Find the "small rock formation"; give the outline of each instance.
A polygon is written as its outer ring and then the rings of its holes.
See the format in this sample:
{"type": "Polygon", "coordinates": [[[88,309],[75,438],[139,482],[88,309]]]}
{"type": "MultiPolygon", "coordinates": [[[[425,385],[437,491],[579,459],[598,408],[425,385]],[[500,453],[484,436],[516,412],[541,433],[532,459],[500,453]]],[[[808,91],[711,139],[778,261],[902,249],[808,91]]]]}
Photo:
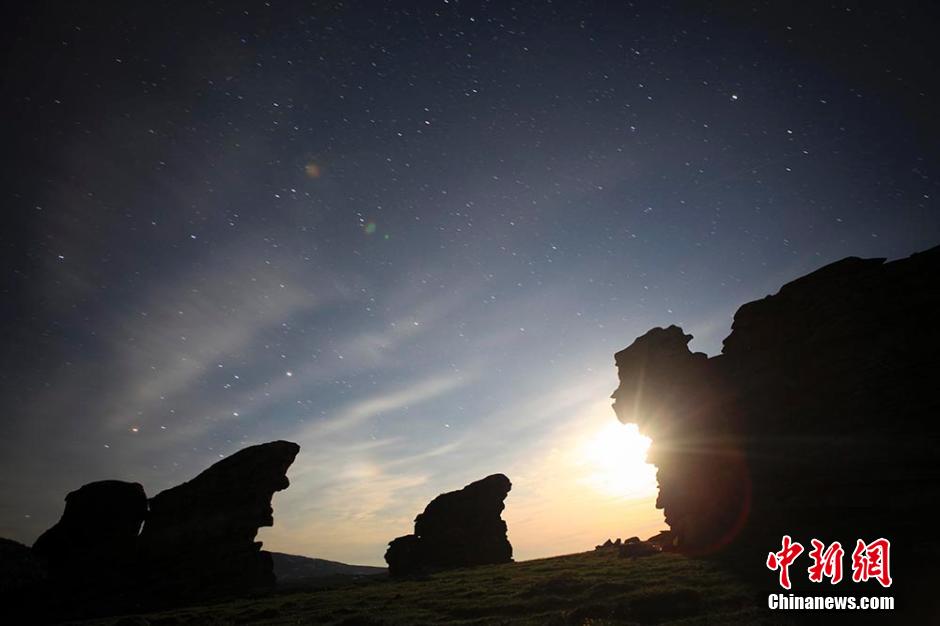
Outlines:
{"type": "Polygon", "coordinates": [[[73,578],[80,582],[96,585],[124,578],[134,559],[138,534],[147,514],[147,498],[141,484],[112,480],[88,483],[67,495],[65,510],[60,520],[37,539],[32,548],[33,553],[45,561],[52,576],[73,578]]]}
{"type": "Polygon", "coordinates": [[[245,591],[274,585],[273,563],[269,553],[260,551],[261,543],[254,540],[259,527],[273,525],[272,495],[290,486],[286,473],[299,451],[297,443],[277,441],[246,448],[216,463],[190,481],[160,493],[150,500],[150,513],[139,540],[140,558],[147,571],[147,586],[157,596],[179,599],[245,591]]]}
{"type": "Polygon", "coordinates": [[[646,556],[659,553],[663,548],[652,540],[646,541],[641,541],[638,537],[634,536],[623,540],[619,538],[615,540],[608,539],[602,544],[596,546],[595,551],[607,554],[616,550],[620,558],[629,557],[646,556]]]}
{"type": "Polygon", "coordinates": [[[663,530],[646,540],[647,541],[656,545],[663,551],[675,551],[675,539],[671,530],[663,530]]]}
{"type": "Polygon", "coordinates": [[[507,526],[500,516],[504,508],[504,501],[511,488],[511,482],[505,475],[495,474],[470,484],[459,490],[437,496],[415,520],[415,533],[392,540],[385,555],[391,576],[411,575],[422,571],[508,562],[512,561],[512,548],[507,538],[507,526]]]}
{"type": "Polygon", "coordinates": [[[760,547],[745,555],[748,566],[759,566],[785,533],[808,544],[811,537],[852,547],[858,538],[888,537],[898,551],[893,566],[910,580],[938,554],[933,518],[923,507],[940,499],[940,471],[936,453],[940,429],[940,246],[901,260],[845,258],[782,286],[777,294],[740,306],[720,355],[711,358],[688,350],[689,336],[676,326],[652,329],[615,356],[621,383],[613,395],[614,409],[622,423],[635,423],[653,440],[648,459],[658,467],[658,507],[663,508],[670,532],[655,539],[658,544],[690,553],[712,553],[730,545],[760,547]]]}
{"type": "Polygon", "coordinates": [[[618,558],[634,558],[654,555],[661,552],[662,548],[656,544],[649,541],[641,541],[636,537],[631,537],[622,544],[618,550],[618,558]]]}
{"type": "Polygon", "coordinates": [[[595,546],[595,550],[603,550],[620,546],[622,542],[619,537],[614,541],[609,538],[602,544],[595,546]]]}

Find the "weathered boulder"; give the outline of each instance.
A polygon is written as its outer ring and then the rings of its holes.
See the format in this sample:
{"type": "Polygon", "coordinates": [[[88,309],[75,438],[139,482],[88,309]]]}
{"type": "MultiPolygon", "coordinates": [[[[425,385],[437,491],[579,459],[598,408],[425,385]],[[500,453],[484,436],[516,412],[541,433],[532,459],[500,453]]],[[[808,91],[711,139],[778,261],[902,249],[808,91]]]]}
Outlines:
{"type": "Polygon", "coordinates": [[[299,451],[297,443],[277,441],[246,448],[216,463],[190,481],[162,492],[150,500],[150,513],[139,540],[141,565],[146,569],[146,584],[155,597],[176,600],[239,592],[274,585],[273,563],[269,553],[260,551],[261,543],[254,540],[259,527],[273,525],[272,495],[290,485],[286,473],[299,451]]]}
{"type": "Polygon", "coordinates": [[[512,558],[512,548],[507,538],[507,526],[500,516],[504,508],[504,501],[511,488],[511,483],[505,475],[495,474],[470,484],[460,490],[439,495],[415,518],[415,534],[397,538],[391,542],[385,556],[389,566],[389,573],[394,576],[407,575],[427,570],[510,562],[512,558]]]}
{"type": "Polygon", "coordinates": [[[38,538],[32,548],[34,554],[45,561],[52,576],[59,578],[72,578],[77,581],[100,586],[110,580],[120,580],[126,578],[135,558],[137,536],[147,514],[147,498],[141,484],[112,480],[89,483],[68,494],[65,499],[66,505],[61,519],[38,538]]]}

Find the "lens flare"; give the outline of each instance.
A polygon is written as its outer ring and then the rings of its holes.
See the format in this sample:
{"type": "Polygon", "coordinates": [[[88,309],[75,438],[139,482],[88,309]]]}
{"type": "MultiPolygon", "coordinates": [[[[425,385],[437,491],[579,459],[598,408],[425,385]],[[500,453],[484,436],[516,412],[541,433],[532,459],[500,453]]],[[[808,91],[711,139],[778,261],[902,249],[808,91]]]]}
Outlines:
{"type": "Polygon", "coordinates": [[[307,176],[314,179],[319,179],[321,175],[321,168],[317,163],[310,162],[305,165],[304,170],[307,176]]]}

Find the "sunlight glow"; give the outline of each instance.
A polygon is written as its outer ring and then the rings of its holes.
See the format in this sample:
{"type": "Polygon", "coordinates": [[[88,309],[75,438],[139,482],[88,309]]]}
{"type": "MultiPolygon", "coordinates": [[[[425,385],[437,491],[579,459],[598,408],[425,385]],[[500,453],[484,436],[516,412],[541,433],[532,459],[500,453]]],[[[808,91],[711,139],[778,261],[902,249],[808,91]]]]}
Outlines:
{"type": "Polygon", "coordinates": [[[655,467],[646,462],[646,455],[651,443],[650,439],[640,434],[635,424],[625,425],[612,420],[586,440],[579,450],[580,462],[588,470],[586,480],[594,488],[604,493],[623,498],[637,498],[656,494],[655,467]]]}
{"type": "Polygon", "coordinates": [[[498,471],[508,475],[513,483],[502,513],[516,561],[588,551],[609,538],[649,537],[666,528],[661,510],[655,508],[657,489],[654,467],[643,461],[651,442],[633,427],[618,422],[605,395],[615,380],[591,380],[577,385],[569,381],[555,393],[526,399],[490,417],[479,431],[452,438],[455,425],[444,430],[449,437],[438,447],[410,446],[408,437],[371,438],[369,428],[374,417],[438,398],[467,383],[463,378],[436,378],[353,401],[328,420],[321,420],[292,435],[305,452],[290,469],[291,488],[274,495],[275,526],[260,529],[258,537],[267,549],[353,563],[385,566],[383,555],[391,538],[413,532],[414,517],[436,496],[498,471]],[[521,415],[551,416],[555,419],[531,418],[523,430],[547,428],[520,446],[506,446],[505,441],[519,440],[520,427],[508,417],[521,415]],[[457,460],[472,459],[466,468],[457,460]]]}

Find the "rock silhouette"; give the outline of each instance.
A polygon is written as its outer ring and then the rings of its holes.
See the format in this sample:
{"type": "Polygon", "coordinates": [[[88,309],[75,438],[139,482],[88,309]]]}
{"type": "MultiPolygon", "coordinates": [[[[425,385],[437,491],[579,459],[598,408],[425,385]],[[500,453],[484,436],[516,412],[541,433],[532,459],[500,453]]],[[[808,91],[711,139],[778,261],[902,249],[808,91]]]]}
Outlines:
{"type": "Polygon", "coordinates": [[[922,507],[940,496],[940,466],[936,463],[940,398],[940,246],[901,260],[845,258],[782,286],[777,294],[740,306],[720,355],[711,358],[688,350],[689,335],[676,326],[652,329],[615,357],[621,383],[614,393],[614,409],[622,423],[635,423],[653,440],[648,459],[658,467],[658,507],[663,509],[670,532],[656,538],[666,547],[694,554],[719,551],[730,545],[762,545],[758,562],[780,546],[781,535],[818,538],[853,546],[856,538],[890,537],[901,544],[898,563],[915,544],[936,555],[935,532],[922,507]]]}
{"type": "Polygon", "coordinates": [[[149,587],[155,595],[182,598],[237,592],[274,585],[273,563],[269,553],[261,551],[261,543],[253,541],[260,526],[273,526],[272,495],[290,485],[285,473],[300,450],[297,444],[285,441],[276,441],[246,448],[218,462],[188,482],[160,493],[151,499],[149,516],[139,539],[140,560],[145,565],[149,587]]]}
{"type": "Polygon", "coordinates": [[[508,562],[512,561],[512,548],[506,536],[507,526],[500,516],[504,508],[504,501],[511,488],[511,482],[505,475],[495,474],[465,486],[460,490],[439,495],[415,518],[415,533],[397,538],[391,542],[385,556],[391,576],[408,575],[430,570],[508,562]]]}
{"type": "Polygon", "coordinates": [[[396,538],[390,542],[384,557],[388,565],[389,575],[394,577],[411,575],[419,573],[428,567],[427,558],[423,552],[421,541],[414,533],[396,538]]]}
{"type": "Polygon", "coordinates": [[[744,513],[748,497],[747,474],[735,461],[740,451],[724,443],[734,431],[728,422],[733,413],[719,373],[704,353],[691,353],[686,345],[692,338],[676,326],[652,329],[635,341],[631,346],[615,355],[621,382],[614,394],[614,409],[622,421],[636,423],[642,432],[654,440],[647,457],[657,468],[658,494],[657,507],[663,509],[675,541],[688,551],[709,551],[727,542],[744,513]]]}
{"type": "Polygon", "coordinates": [[[635,537],[631,537],[625,541],[619,546],[618,553],[618,558],[635,558],[659,554],[662,550],[660,546],[650,541],[642,541],[635,537]]]}
{"type": "Polygon", "coordinates": [[[7,540],[0,540],[0,558],[13,571],[10,580],[0,576],[0,617],[52,620],[106,615],[126,611],[158,608],[273,586],[275,582],[272,557],[254,540],[259,527],[273,525],[272,494],[289,486],[286,472],[300,450],[293,442],[277,441],[245,448],[209,467],[192,480],[162,492],[148,501],[141,484],[110,480],[88,484],[67,495],[65,510],[59,522],[40,536],[31,549],[7,540]]]}
{"type": "Polygon", "coordinates": [[[77,580],[99,585],[111,578],[122,579],[135,558],[137,537],[147,512],[147,498],[141,484],[112,480],[88,483],[67,495],[65,509],[59,522],[42,534],[33,545],[32,552],[45,561],[52,575],[58,577],[73,577],[77,580]]]}

